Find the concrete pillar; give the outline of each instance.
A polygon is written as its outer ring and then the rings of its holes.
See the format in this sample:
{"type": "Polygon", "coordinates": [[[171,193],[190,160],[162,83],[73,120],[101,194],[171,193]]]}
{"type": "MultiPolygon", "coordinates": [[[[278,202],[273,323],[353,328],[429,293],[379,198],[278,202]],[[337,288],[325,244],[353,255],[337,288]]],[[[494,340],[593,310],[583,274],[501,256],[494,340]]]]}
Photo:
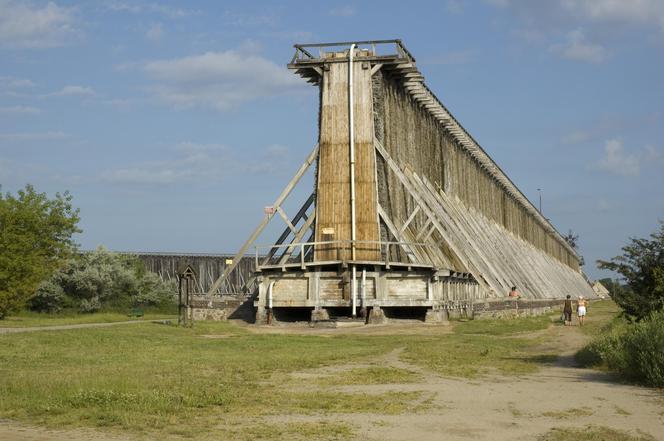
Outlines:
{"type": "Polygon", "coordinates": [[[326,321],[330,319],[327,309],[321,308],[316,308],[312,310],[311,317],[311,322],[326,321]]]}
{"type": "Polygon", "coordinates": [[[267,311],[266,307],[267,297],[267,289],[270,282],[269,278],[263,278],[259,281],[258,290],[258,303],[256,312],[255,323],[261,325],[267,324],[267,311]]]}
{"type": "Polygon", "coordinates": [[[371,309],[367,318],[367,324],[382,324],[387,323],[387,319],[385,315],[383,310],[378,306],[371,307],[371,309]]]}

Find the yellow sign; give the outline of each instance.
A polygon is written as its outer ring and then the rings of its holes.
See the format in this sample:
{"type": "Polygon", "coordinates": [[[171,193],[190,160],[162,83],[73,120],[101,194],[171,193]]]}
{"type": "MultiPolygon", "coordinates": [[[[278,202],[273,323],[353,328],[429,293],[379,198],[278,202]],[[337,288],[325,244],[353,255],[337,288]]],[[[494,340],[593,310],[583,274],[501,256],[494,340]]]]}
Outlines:
{"type": "Polygon", "coordinates": [[[225,259],[225,264],[228,265],[232,265],[233,263],[233,259],[225,259]]]}

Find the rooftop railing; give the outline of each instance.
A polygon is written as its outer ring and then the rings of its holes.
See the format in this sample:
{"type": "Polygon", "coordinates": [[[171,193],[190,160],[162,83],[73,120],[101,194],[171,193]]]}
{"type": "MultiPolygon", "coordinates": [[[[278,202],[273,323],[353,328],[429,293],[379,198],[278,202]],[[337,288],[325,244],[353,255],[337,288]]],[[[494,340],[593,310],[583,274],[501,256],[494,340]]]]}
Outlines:
{"type": "Polygon", "coordinates": [[[363,46],[371,48],[371,51],[374,56],[382,56],[386,57],[391,56],[398,58],[402,58],[410,62],[416,61],[412,54],[408,51],[399,39],[391,40],[379,40],[357,41],[327,43],[295,44],[295,53],[291,61],[291,65],[303,61],[310,61],[323,59],[325,53],[332,52],[337,52],[344,49],[349,49],[353,43],[359,48],[363,46]],[[318,55],[314,55],[317,51],[318,55]]]}

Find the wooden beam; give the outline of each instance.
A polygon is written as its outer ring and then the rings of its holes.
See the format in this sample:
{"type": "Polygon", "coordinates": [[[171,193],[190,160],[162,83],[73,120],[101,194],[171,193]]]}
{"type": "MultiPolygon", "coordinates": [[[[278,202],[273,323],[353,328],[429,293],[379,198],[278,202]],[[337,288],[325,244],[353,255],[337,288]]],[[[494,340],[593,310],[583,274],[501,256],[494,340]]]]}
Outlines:
{"type": "MultiPolygon", "coordinates": [[[[222,274],[209,289],[207,294],[210,298],[215,291],[219,288],[223,281],[237,266],[249,248],[259,236],[271,219],[274,214],[267,214],[238,252],[233,259],[233,264],[227,266],[222,274]]],[[[273,207],[279,207],[288,196],[299,181],[317,157],[320,145],[316,144],[314,148],[300,168],[275,201],[273,207]]]]}

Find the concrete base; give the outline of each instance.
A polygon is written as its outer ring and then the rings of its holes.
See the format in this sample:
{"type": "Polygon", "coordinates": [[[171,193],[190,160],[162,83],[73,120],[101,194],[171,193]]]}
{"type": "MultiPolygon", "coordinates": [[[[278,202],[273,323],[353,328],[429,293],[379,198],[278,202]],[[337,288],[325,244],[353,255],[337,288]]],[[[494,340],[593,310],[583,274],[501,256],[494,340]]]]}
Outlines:
{"type": "Polygon", "coordinates": [[[443,309],[430,309],[426,311],[425,322],[428,323],[434,323],[448,325],[449,323],[447,310],[443,309]]]}
{"type": "Polygon", "coordinates": [[[328,311],[326,309],[320,308],[322,309],[316,309],[312,310],[311,315],[311,322],[316,323],[314,322],[325,321],[329,321],[330,319],[328,311]]]}
{"type": "Polygon", "coordinates": [[[268,312],[267,308],[266,308],[259,306],[256,311],[255,320],[255,324],[260,325],[264,325],[268,324],[268,312]]]}
{"type": "Polygon", "coordinates": [[[379,307],[375,306],[369,312],[367,319],[367,324],[382,324],[387,323],[387,319],[383,310],[379,307]]]}

